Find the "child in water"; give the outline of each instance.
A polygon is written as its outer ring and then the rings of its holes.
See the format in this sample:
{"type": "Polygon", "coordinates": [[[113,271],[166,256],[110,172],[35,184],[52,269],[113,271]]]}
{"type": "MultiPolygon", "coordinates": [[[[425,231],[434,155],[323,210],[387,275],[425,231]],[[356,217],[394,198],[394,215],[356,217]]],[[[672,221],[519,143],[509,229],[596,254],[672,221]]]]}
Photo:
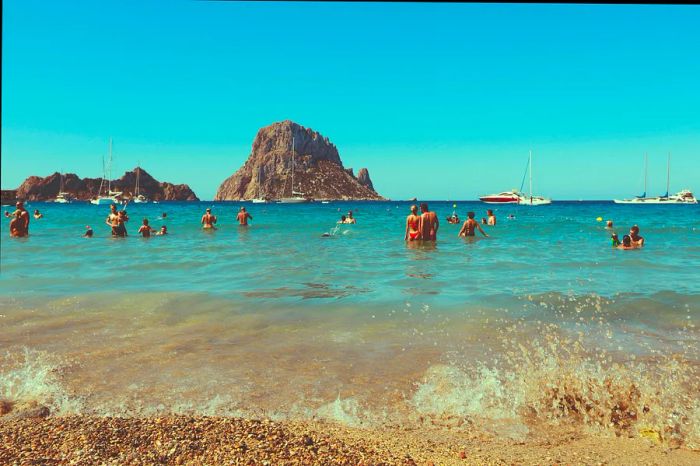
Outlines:
{"type": "Polygon", "coordinates": [[[620,249],[625,250],[636,249],[636,246],[632,245],[632,241],[630,236],[628,235],[624,235],[623,237],[622,244],[618,245],[617,248],[620,249]]]}
{"type": "Polygon", "coordinates": [[[611,237],[613,247],[618,247],[621,243],[617,234],[615,232],[611,237]]]}
{"type": "Polygon", "coordinates": [[[145,218],[144,217],[142,226],[139,228],[138,233],[140,233],[144,238],[149,237],[151,236],[151,232],[155,231],[151,226],[150,228],[149,223],[147,218],[145,218]]]}

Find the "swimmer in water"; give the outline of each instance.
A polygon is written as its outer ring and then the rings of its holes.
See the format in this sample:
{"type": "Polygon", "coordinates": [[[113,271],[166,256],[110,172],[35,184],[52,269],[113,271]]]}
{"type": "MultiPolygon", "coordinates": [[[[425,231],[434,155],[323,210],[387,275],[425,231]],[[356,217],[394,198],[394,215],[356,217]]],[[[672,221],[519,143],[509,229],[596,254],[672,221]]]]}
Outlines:
{"type": "Polygon", "coordinates": [[[413,241],[421,239],[420,232],[420,225],[421,217],[417,214],[418,210],[416,205],[412,205],[410,208],[410,213],[406,219],[406,227],[404,241],[413,241]]]}
{"type": "Polygon", "coordinates": [[[622,244],[618,245],[617,248],[618,249],[626,250],[637,249],[637,246],[634,245],[630,236],[628,235],[624,235],[623,237],[622,244]]]}
{"type": "Polygon", "coordinates": [[[167,227],[164,225],[163,225],[158,233],[155,234],[159,236],[160,236],[169,234],[167,232],[167,227]]]}
{"type": "Polygon", "coordinates": [[[345,215],[341,215],[341,219],[336,223],[340,224],[344,224],[348,222],[346,222],[346,217],[345,215]]]}
{"type": "Polygon", "coordinates": [[[41,219],[43,216],[38,209],[35,209],[33,215],[35,219],[41,219]]]}
{"type": "Polygon", "coordinates": [[[643,247],[644,245],[644,238],[639,235],[639,228],[637,225],[633,225],[630,230],[629,236],[634,247],[643,247]]]}
{"type": "Polygon", "coordinates": [[[469,220],[465,221],[458,235],[458,236],[463,237],[475,237],[475,229],[477,229],[481,232],[484,237],[488,237],[489,235],[485,233],[481,226],[478,222],[474,220],[475,213],[471,211],[467,213],[468,219],[469,220]]]}
{"type": "Polygon", "coordinates": [[[145,218],[144,217],[142,226],[139,228],[138,233],[142,235],[142,237],[146,238],[151,236],[151,233],[155,231],[152,227],[149,226],[149,222],[147,218],[145,218]]]}
{"type": "Polygon", "coordinates": [[[606,227],[604,228],[608,229],[612,229],[613,228],[613,224],[612,220],[608,220],[606,223],[606,227]]]}
{"type": "Polygon", "coordinates": [[[211,209],[207,207],[205,214],[202,216],[201,223],[203,225],[202,229],[217,229],[213,226],[217,221],[217,217],[211,214],[211,209]]]}
{"type": "Polygon", "coordinates": [[[507,218],[510,219],[515,219],[515,216],[513,214],[509,214],[507,218]]]}
{"type": "Polygon", "coordinates": [[[164,211],[161,216],[162,219],[167,218],[167,215],[164,211]]]}
{"type": "Polygon", "coordinates": [[[351,224],[356,224],[356,220],[353,216],[353,212],[352,211],[348,211],[347,216],[344,222],[344,223],[351,224]]]}
{"type": "Polygon", "coordinates": [[[481,224],[486,225],[488,224],[488,222],[486,218],[482,218],[481,223],[481,224]]]}
{"type": "Polygon", "coordinates": [[[492,210],[491,209],[487,209],[488,222],[486,223],[490,226],[495,226],[497,221],[495,216],[492,210]]]}
{"type": "Polygon", "coordinates": [[[90,226],[88,226],[90,225],[86,226],[86,230],[83,236],[84,237],[88,238],[92,238],[94,233],[90,226]]]}
{"type": "Polygon", "coordinates": [[[237,220],[239,221],[239,225],[242,226],[248,226],[248,219],[253,220],[253,217],[246,211],[245,207],[241,207],[238,214],[237,215],[237,220]]]}

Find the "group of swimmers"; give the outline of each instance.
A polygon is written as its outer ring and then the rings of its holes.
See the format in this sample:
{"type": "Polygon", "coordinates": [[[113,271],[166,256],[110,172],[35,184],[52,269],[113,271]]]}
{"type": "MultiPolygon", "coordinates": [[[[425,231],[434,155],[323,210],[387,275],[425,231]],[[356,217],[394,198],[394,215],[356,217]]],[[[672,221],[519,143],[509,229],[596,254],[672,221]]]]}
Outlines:
{"type": "MultiPolygon", "coordinates": [[[[211,213],[211,208],[207,208],[204,214],[201,219],[202,228],[206,230],[216,230],[215,224],[217,223],[217,217],[211,213]]],[[[248,226],[248,220],[253,220],[252,214],[248,213],[245,207],[240,207],[239,211],[236,218],[240,226],[248,226]]]]}
{"type": "MultiPolygon", "coordinates": [[[[406,219],[406,226],[404,240],[409,241],[436,241],[439,224],[438,218],[435,212],[429,210],[427,203],[421,203],[420,206],[421,215],[418,214],[418,208],[415,204],[410,207],[410,213],[406,219]]],[[[471,211],[467,213],[467,219],[463,224],[458,234],[459,237],[471,237],[475,236],[475,231],[478,229],[485,238],[489,236],[482,228],[480,224],[474,219],[475,213],[471,211]]],[[[482,219],[482,223],[493,226],[496,226],[496,217],[490,208],[487,212],[488,218],[482,219]]],[[[459,223],[459,218],[454,211],[452,215],[447,218],[448,223],[455,224],[459,223]]]]}
{"type": "MultiPolygon", "coordinates": [[[[644,238],[638,234],[640,231],[638,225],[633,225],[630,230],[628,235],[624,235],[622,241],[620,241],[617,233],[612,233],[611,238],[612,246],[615,248],[625,250],[637,249],[644,246],[644,238]]],[[[613,222],[609,219],[606,224],[606,229],[613,229],[613,222]]]]}
{"type": "MultiPolygon", "coordinates": [[[[437,214],[429,209],[427,203],[420,203],[420,216],[416,205],[410,206],[410,213],[407,217],[404,240],[409,241],[436,241],[439,224],[437,214]]],[[[15,237],[26,237],[29,233],[30,216],[22,201],[17,201],[16,210],[11,214],[5,211],[5,216],[12,218],[10,225],[10,236],[15,237]]],[[[116,205],[112,204],[105,222],[110,228],[113,237],[127,237],[126,223],[129,219],[125,209],[118,211],[116,205]]],[[[634,224],[627,235],[620,241],[617,233],[613,233],[611,238],[613,247],[624,250],[637,249],[644,246],[644,238],[639,235],[639,227],[634,224]]],[[[485,238],[489,236],[475,219],[475,212],[469,211],[467,217],[458,233],[458,237],[474,237],[477,229],[485,238]]],[[[145,217],[137,233],[144,237],[149,237],[153,234],[160,236],[168,234],[167,226],[163,225],[158,231],[149,226],[149,220],[145,217]]],[[[211,213],[211,208],[207,208],[201,219],[202,228],[206,230],[216,230],[217,217],[211,213]]],[[[240,207],[236,218],[240,226],[247,226],[249,220],[253,220],[252,214],[248,213],[245,207],[240,207]]],[[[481,225],[496,226],[497,220],[492,210],[488,208],[486,217],[482,218],[481,225]]],[[[343,215],[337,224],[356,224],[352,211],[348,211],[347,216],[343,215]]],[[[454,224],[459,223],[459,218],[454,211],[447,219],[448,223],[454,224]]],[[[86,226],[86,231],[83,236],[90,238],[95,234],[90,226],[86,226]]],[[[34,215],[35,219],[39,219],[44,216],[35,208],[34,215]]],[[[613,230],[613,224],[609,219],[606,224],[606,229],[613,230]]],[[[166,218],[167,214],[163,212],[162,219],[166,218]]]]}

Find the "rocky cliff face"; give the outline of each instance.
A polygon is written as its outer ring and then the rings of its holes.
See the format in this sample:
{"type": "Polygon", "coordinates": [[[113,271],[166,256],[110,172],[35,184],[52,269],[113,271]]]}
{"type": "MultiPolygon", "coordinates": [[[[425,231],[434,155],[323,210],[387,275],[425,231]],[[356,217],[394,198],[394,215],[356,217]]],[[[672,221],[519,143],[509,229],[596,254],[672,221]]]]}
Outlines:
{"type": "MultiPolygon", "coordinates": [[[[176,185],[166,182],[159,182],[144,170],[139,167],[132,171],[128,171],[120,179],[111,181],[112,191],[123,191],[123,198],[131,198],[134,194],[136,179],[136,170],[140,170],[139,189],[140,193],[152,200],[160,201],[165,200],[194,201],[198,200],[194,192],[185,184],[176,185]]],[[[61,183],[61,175],[57,172],[46,177],[31,176],[27,178],[17,190],[16,197],[23,200],[32,201],[54,200],[60,189],[61,183]]],[[[63,191],[69,193],[74,199],[87,200],[94,198],[98,193],[101,180],[97,178],[80,178],[74,174],[65,174],[63,178],[63,191]]],[[[103,187],[103,194],[107,188],[103,187]]]]}
{"type": "Polygon", "coordinates": [[[278,199],[292,196],[292,190],[304,193],[305,197],[316,199],[361,199],[378,200],[383,199],[373,188],[366,168],[359,171],[367,182],[363,182],[354,176],[351,169],[344,168],[337,149],[328,139],[317,132],[287,120],[260,129],[253,143],[252,152],[242,167],[222,183],[216,193],[215,200],[244,200],[256,198],[278,199]],[[294,139],[294,162],[292,163],[292,139],[294,139]],[[292,186],[292,164],[294,167],[294,186],[292,186]]]}

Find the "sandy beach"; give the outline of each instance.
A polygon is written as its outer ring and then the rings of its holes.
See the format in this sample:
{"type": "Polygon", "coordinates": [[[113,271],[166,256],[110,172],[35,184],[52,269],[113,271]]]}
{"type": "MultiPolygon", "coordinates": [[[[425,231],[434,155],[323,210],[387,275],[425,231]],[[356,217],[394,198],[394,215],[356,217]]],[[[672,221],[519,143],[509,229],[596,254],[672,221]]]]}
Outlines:
{"type": "Polygon", "coordinates": [[[700,463],[700,452],[672,446],[654,439],[614,437],[609,438],[591,437],[574,428],[561,428],[516,441],[470,429],[413,428],[360,429],[319,422],[276,422],[268,420],[246,420],[234,418],[186,416],[135,418],[69,416],[60,417],[9,419],[0,422],[0,464],[40,464],[203,464],[207,465],[230,464],[277,464],[428,465],[537,464],[694,465],[700,463]]]}

